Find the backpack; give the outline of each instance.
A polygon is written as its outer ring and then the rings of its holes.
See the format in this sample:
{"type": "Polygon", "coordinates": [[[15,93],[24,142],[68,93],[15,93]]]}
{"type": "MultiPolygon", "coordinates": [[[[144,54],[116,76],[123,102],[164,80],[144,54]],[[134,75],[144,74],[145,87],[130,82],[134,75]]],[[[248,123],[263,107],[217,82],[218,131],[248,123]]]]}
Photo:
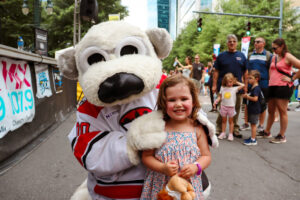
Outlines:
{"type": "Polygon", "coordinates": [[[267,106],[266,100],[262,91],[260,91],[259,100],[259,101],[261,108],[261,112],[260,113],[264,112],[266,110],[267,106]]]}

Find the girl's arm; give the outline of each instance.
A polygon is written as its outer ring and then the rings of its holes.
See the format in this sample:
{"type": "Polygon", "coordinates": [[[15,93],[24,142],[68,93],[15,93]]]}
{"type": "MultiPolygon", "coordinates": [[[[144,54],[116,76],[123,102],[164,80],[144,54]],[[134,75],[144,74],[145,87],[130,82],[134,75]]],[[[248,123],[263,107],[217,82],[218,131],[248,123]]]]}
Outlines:
{"type": "Polygon", "coordinates": [[[170,161],[166,163],[163,163],[156,159],[154,156],[155,151],[153,150],[146,150],[142,152],[142,161],[145,166],[154,171],[164,174],[168,176],[172,176],[176,174],[178,171],[178,165],[176,161],[170,161]]]}
{"type": "Polygon", "coordinates": [[[223,94],[219,93],[217,98],[214,103],[215,107],[218,103],[219,105],[219,103],[221,100],[221,95],[223,94]]]}
{"type": "Polygon", "coordinates": [[[241,90],[245,85],[246,84],[236,81],[236,83],[238,86],[238,90],[237,91],[241,90]]]}
{"type": "MultiPolygon", "coordinates": [[[[210,165],[211,161],[211,154],[210,152],[208,143],[207,138],[202,126],[198,126],[200,127],[197,127],[197,143],[198,147],[200,150],[201,156],[195,161],[198,162],[201,167],[202,171],[208,167],[210,165]]],[[[184,178],[189,178],[194,175],[197,174],[198,170],[198,168],[196,164],[192,163],[191,164],[187,164],[183,166],[179,174],[179,176],[183,177],[184,178]]]]}
{"type": "MultiPolygon", "coordinates": [[[[202,169],[203,170],[207,168],[210,165],[211,161],[211,154],[208,143],[206,135],[204,130],[202,126],[203,125],[199,126],[199,132],[197,132],[197,144],[199,148],[201,153],[201,157],[197,159],[197,161],[200,165],[202,169]]],[[[198,169],[197,170],[198,172],[198,169]]]]}

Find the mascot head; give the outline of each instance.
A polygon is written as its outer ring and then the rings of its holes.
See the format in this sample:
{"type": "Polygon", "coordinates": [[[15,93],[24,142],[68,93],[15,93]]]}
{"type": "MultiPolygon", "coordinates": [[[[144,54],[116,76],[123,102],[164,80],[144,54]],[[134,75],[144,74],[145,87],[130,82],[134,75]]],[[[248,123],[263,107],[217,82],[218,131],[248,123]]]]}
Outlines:
{"type": "Polygon", "coordinates": [[[58,57],[58,63],[64,76],[71,79],[78,79],[84,94],[88,101],[97,106],[110,106],[127,103],[135,99],[140,97],[154,89],[159,82],[162,72],[162,64],[160,59],[167,57],[172,47],[172,41],[169,34],[165,29],[157,28],[144,31],[136,27],[121,21],[112,21],[98,24],[93,26],[73,49],[68,50],[58,57]]]}

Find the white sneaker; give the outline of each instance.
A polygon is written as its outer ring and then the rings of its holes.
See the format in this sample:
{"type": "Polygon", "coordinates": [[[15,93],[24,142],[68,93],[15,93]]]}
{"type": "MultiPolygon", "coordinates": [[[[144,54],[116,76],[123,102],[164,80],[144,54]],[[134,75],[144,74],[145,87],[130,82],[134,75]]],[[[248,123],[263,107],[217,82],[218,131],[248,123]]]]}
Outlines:
{"type": "Polygon", "coordinates": [[[232,133],[229,133],[228,138],[229,141],[233,141],[234,140],[233,135],[232,133]]]}
{"type": "Polygon", "coordinates": [[[225,138],[226,138],[226,134],[227,133],[223,132],[218,136],[218,139],[222,139],[221,140],[225,138]]]}
{"type": "Polygon", "coordinates": [[[300,111],[300,107],[298,108],[296,108],[295,111],[298,112],[300,111]]]}

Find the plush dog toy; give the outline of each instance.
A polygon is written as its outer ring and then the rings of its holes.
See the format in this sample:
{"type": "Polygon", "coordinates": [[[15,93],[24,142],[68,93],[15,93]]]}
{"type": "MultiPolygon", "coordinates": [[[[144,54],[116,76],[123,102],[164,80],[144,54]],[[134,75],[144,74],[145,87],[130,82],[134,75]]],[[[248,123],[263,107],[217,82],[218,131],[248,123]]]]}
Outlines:
{"type": "MultiPolygon", "coordinates": [[[[73,49],[69,49],[58,57],[58,64],[64,76],[68,78],[78,80],[86,97],[80,102],[77,112],[77,122],[68,137],[72,146],[73,154],[78,161],[88,172],[88,179],[79,188],[71,199],[139,199],[142,190],[145,173],[145,168],[138,159],[138,151],[145,149],[150,145],[158,148],[164,141],[164,135],[159,140],[144,147],[135,145],[139,142],[133,141],[140,136],[128,137],[128,130],[133,122],[141,116],[151,112],[155,109],[159,85],[163,80],[161,59],[167,57],[172,47],[171,37],[165,29],[156,28],[145,31],[122,21],[115,21],[101,23],[93,26],[73,49]],[[86,191],[88,187],[89,198],[86,191]]],[[[155,114],[149,116],[153,118],[152,126],[145,126],[150,133],[163,133],[164,123],[161,118],[154,119],[155,114]]]]}
{"type": "Polygon", "coordinates": [[[159,200],[191,200],[195,199],[196,195],[194,191],[193,187],[186,179],[182,178],[177,175],[175,175],[171,177],[168,183],[163,190],[158,193],[157,198],[159,200]]]}

